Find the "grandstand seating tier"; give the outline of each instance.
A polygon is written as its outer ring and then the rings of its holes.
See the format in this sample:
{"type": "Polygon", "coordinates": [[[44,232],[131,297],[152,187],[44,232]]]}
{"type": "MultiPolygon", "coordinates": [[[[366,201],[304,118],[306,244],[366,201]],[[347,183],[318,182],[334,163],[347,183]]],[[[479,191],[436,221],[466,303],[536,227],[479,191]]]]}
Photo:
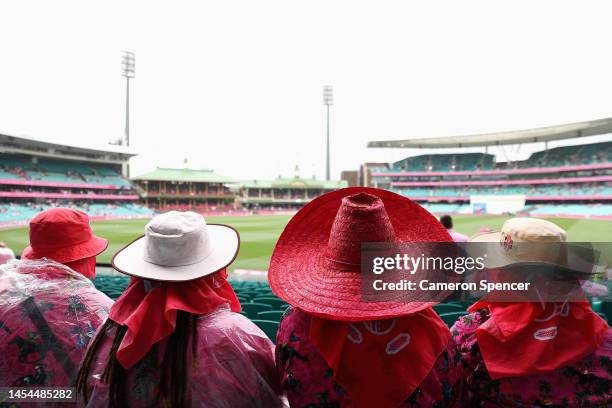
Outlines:
{"type": "Polygon", "coordinates": [[[605,163],[612,163],[612,141],[608,142],[596,143],[574,146],[567,146],[557,147],[533,153],[527,160],[505,163],[501,166],[495,164],[493,155],[484,153],[434,154],[429,154],[409,157],[396,162],[388,169],[377,169],[377,173],[426,172],[452,172],[486,170],[497,168],[504,169],[513,168],[517,169],[574,166],[605,163]]]}
{"type": "Polygon", "coordinates": [[[35,161],[30,157],[6,154],[0,161],[0,179],[9,180],[24,180],[32,182],[78,183],[79,184],[85,183],[90,185],[113,186],[124,188],[131,188],[131,184],[110,166],[96,163],[83,163],[67,160],[51,159],[41,158],[35,161]]]}
{"type": "MultiPolygon", "coordinates": [[[[119,203],[117,204],[91,204],[87,206],[70,205],[70,207],[86,212],[92,218],[102,217],[117,218],[142,217],[149,217],[153,216],[153,210],[138,204],[128,203],[119,203]]],[[[55,207],[51,205],[41,205],[35,204],[25,205],[12,203],[10,204],[0,204],[0,223],[21,222],[27,221],[40,212],[55,207]]]]}

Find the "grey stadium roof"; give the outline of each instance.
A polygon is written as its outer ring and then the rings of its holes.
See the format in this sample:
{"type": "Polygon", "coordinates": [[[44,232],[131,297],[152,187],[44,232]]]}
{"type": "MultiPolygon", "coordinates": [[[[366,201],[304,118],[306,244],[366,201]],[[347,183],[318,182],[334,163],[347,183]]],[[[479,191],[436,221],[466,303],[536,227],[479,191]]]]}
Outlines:
{"type": "Polygon", "coordinates": [[[612,133],[612,118],[605,118],[596,120],[522,130],[470,135],[397,140],[379,141],[372,141],[368,143],[368,147],[373,148],[432,148],[475,147],[516,144],[542,142],[575,138],[612,133]]]}
{"type": "Polygon", "coordinates": [[[0,133],[0,153],[7,153],[33,155],[52,157],[60,157],[65,159],[78,160],[92,160],[102,162],[112,162],[116,163],[125,162],[131,157],[138,154],[131,149],[127,147],[109,145],[96,147],[77,146],[70,144],[66,144],[48,141],[28,136],[16,136],[4,133],[0,133]]]}

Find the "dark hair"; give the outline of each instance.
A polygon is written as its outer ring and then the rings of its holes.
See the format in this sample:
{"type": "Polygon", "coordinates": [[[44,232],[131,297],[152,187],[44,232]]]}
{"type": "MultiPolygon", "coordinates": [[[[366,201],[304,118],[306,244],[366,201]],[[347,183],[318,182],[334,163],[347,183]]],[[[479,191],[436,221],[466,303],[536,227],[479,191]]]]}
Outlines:
{"type": "MultiPolygon", "coordinates": [[[[197,356],[197,320],[198,316],[184,311],[178,311],[175,330],[167,339],[167,343],[161,365],[157,366],[157,359],[158,347],[154,346],[142,360],[150,356],[154,357],[155,365],[160,372],[156,405],[164,407],[187,407],[191,405],[190,397],[188,393],[189,382],[188,375],[188,357],[187,353],[189,342],[191,342],[191,351],[195,364],[197,356]]],[[[101,379],[103,383],[108,385],[109,395],[109,407],[127,407],[126,392],[128,370],[122,367],[116,357],[117,351],[127,331],[127,326],[119,325],[108,318],[99,329],[84,358],[76,380],[76,393],[84,398],[86,404],[89,398],[87,384],[92,365],[98,353],[104,337],[109,330],[116,327],[113,341],[101,379]]]]}
{"type": "Polygon", "coordinates": [[[451,216],[449,215],[444,215],[440,217],[440,223],[447,229],[452,229],[453,227],[453,221],[451,216]]]}

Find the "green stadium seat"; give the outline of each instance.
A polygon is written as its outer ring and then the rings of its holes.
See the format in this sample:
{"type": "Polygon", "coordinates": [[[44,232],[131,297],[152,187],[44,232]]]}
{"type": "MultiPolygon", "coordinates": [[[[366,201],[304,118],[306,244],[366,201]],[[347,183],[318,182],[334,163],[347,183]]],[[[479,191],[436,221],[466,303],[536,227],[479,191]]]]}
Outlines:
{"type": "Polygon", "coordinates": [[[461,317],[468,314],[467,312],[463,311],[464,312],[459,311],[458,312],[454,312],[444,313],[440,315],[440,317],[449,328],[461,317]]]}
{"type": "Polygon", "coordinates": [[[462,312],[466,310],[465,309],[462,305],[458,304],[450,303],[444,303],[433,306],[433,309],[440,315],[446,313],[458,312],[462,312]]]}
{"type": "Polygon", "coordinates": [[[258,303],[262,303],[270,305],[273,309],[279,310],[284,309],[287,305],[287,303],[281,299],[277,297],[267,296],[269,297],[256,297],[252,299],[252,302],[258,303]]]}
{"type": "Polygon", "coordinates": [[[283,316],[285,312],[283,311],[278,310],[275,310],[271,311],[267,311],[259,312],[258,314],[258,318],[264,320],[280,321],[281,317],[283,316]]]}
{"type": "Polygon", "coordinates": [[[460,301],[456,302],[448,302],[452,304],[457,304],[462,306],[464,310],[466,310],[476,302],[474,301],[467,302],[465,301],[460,301]]]}
{"type": "Polygon", "coordinates": [[[598,312],[597,313],[598,315],[603,318],[606,322],[606,323],[610,322],[608,320],[608,318],[604,313],[598,312]]]}
{"type": "Polygon", "coordinates": [[[271,305],[267,304],[259,303],[246,303],[242,304],[242,306],[243,311],[252,319],[257,318],[259,312],[272,310],[273,309],[271,305]]]}
{"type": "Polygon", "coordinates": [[[123,291],[122,291],[111,290],[107,292],[107,294],[111,299],[115,300],[122,295],[123,291]]]}
{"type": "Polygon", "coordinates": [[[247,297],[250,299],[255,298],[253,297],[261,296],[259,292],[254,291],[250,290],[241,290],[241,291],[236,292],[242,296],[247,297]]]}
{"type": "Polygon", "coordinates": [[[273,343],[275,343],[277,331],[278,331],[279,321],[264,320],[256,319],[252,319],[253,323],[255,323],[268,337],[273,343]]]}
{"type": "Polygon", "coordinates": [[[601,313],[605,315],[607,319],[606,320],[611,323],[612,319],[612,302],[602,301],[601,304],[601,313]]]}
{"type": "Polygon", "coordinates": [[[597,312],[601,312],[602,310],[602,301],[597,298],[591,298],[590,301],[591,307],[593,311],[597,312]]]}

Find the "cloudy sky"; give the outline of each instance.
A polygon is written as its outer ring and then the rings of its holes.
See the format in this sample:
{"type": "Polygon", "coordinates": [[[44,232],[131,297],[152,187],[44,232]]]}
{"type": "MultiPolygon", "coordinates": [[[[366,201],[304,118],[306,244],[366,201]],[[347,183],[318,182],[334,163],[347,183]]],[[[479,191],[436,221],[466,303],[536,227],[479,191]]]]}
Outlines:
{"type": "MultiPolygon", "coordinates": [[[[132,147],[141,154],[133,161],[134,174],[160,166],[182,166],[185,157],[192,168],[212,168],[220,173],[244,179],[293,175],[297,163],[303,176],[324,176],[325,116],[321,92],[323,84],[333,84],[336,101],[332,109],[332,176],[366,161],[394,161],[416,151],[365,148],[368,140],[455,135],[529,128],[612,116],[612,55],[610,51],[612,2],[604,1],[429,1],[425,2],[389,1],[173,1],[37,2],[26,0],[0,3],[0,132],[95,147],[122,136],[125,83],[120,74],[120,52],[125,49],[136,52],[136,77],[132,84],[132,147]]],[[[501,159],[526,156],[535,146],[513,146],[497,152],[501,159]]]]}

